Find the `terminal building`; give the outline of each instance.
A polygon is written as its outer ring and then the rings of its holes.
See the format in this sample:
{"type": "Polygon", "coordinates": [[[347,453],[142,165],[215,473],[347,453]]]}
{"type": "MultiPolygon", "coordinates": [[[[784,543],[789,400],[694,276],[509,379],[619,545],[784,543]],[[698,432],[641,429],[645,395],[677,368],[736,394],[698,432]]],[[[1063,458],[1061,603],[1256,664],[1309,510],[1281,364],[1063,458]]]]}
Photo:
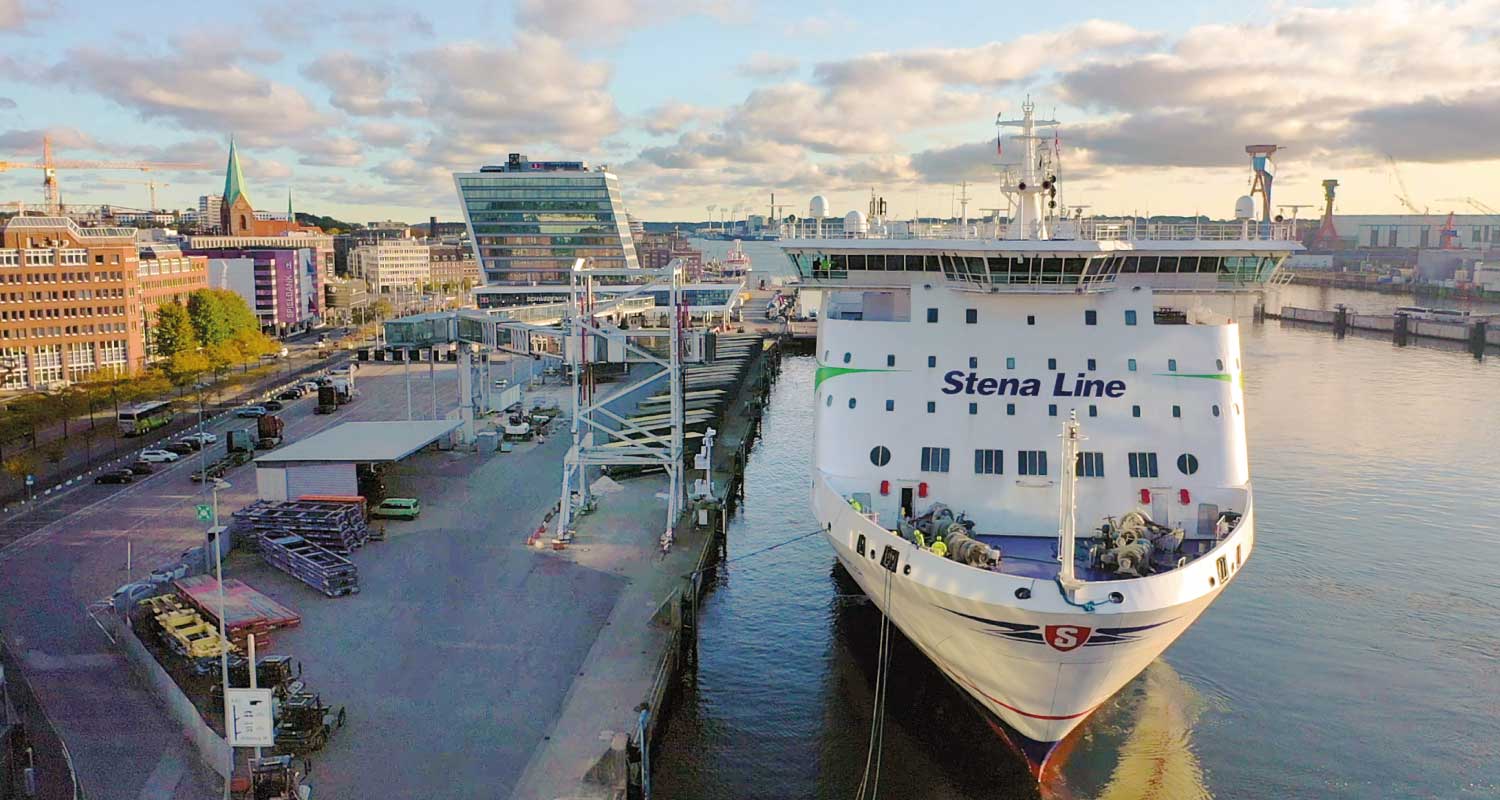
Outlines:
{"type": "Polygon", "coordinates": [[[476,304],[483,308],[558,301],[567,291],[570,269],[576,258],[587,257],[598,267],[638,269],[636,248],[616,175],[581,161],[532,161],[522,154],[510,154],[505,164],[484,166],[477,172],[456,173],[454,177],[471,243],[484,285],[476,290],[476,304]]]}

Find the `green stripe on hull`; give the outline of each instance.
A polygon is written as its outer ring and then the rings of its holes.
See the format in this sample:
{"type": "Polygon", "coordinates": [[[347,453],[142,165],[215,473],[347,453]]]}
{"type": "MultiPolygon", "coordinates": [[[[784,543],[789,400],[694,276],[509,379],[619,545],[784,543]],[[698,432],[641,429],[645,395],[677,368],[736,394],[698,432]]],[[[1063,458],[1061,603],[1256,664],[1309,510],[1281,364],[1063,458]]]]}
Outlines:
{"type": "Polygon", "coordinates": [[[1195,374],[1169,372],[1167,373],[1154,373],[1154,375],[1159,376],[1185,378],[1192,378],[1217,380],[1225,382],[1232,382],[1233,378],[1231,374],[1227,373],[1217,373],[1195,374]]]}
{"type": "Polygon", "coordinates": [[[828,366],[820,365],[817,369],[815,375],[815,392],[825,380],[849,374],[877,372],[895,372],[900,370],[828,366]]]}

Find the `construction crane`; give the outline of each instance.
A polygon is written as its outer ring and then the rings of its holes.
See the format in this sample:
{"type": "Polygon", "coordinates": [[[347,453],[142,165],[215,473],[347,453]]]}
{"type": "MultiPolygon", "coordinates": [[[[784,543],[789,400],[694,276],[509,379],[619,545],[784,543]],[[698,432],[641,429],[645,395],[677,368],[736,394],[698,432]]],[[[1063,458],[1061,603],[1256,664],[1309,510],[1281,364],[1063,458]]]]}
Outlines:
{"type": "Polygon", "coordinates": [[[149,210],[153,213],[161,209],[157,204],[157,189],[172,186],[172,184],[164,182],[160,182],[150,179],[143,181],[139,180],[123,179],[119,182],[145,186],[148,188],[150,203],[149,210]]]}
{"type": "Polygon", "coordinates": [[[1418,207],[1412,200],[1407,189],[1398,164],[1392,156],[1386,155],[1387,162],[1400,190],[1395,196],[1402,205],[1414,213],[1423,216],[1429,215],[1429,210],[1424,207],[1418,207]]]}
{"type": "MultiPolygon", "coordinates": [[[[1484,203],[1473,197],[1466,196],[1462,197],[1439,198],[1444,201],[1461,202],[1466,204],[1497,222],[1500,222],[1500,211],[1484,203]]],[[[1490,234],[1490,243],[1496,241],[1494,234],[1490,234]]]]}
{"type": "Polygon", "coordinates": [[[1290,209],[1291,213],[1291,221],[1297,221],[1300,209],[1305,208],[1312,208],[1317,206],[1314,204],[1277,204],[1278,210],[1285,210],[1290,209]]]}
{"type": "Polygon", "coordinates": [[[47,206],[50,214],[56,216],[62,213],[61,195],[57,179],[57,169],[124,169],[148,172],[155,170],[190,170],[207,168],[204,164],[177,162],[120,162],[81,160],[57,160],[53,158],[50,135],[43,135],[43,156],[41,161],[32,163],[0,161],[0,172],[13,169],[40,169],[44,175],[43,184],[47,206]]]}

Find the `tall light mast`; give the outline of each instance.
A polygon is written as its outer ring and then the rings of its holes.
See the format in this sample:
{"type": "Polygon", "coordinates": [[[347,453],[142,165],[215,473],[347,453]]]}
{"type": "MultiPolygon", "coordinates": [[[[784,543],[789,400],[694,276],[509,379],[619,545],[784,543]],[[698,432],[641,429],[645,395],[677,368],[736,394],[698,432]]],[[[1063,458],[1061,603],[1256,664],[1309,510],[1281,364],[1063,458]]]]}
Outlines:
{"type": "Polygon", "coordinates": [[[1021,130],[1009,138],[1021,144],[1019,175],[1014,184],[1005,186],[1003,191],[1016,197],[1014,217],[1006,230],[1006,239],[1048,239],[1050,235],[1047,217],[1043,210],[1044,195],[1053,197],[1055,176],[1042,174],[1038,144],[1040,137],[1035,132],[1037,127],[1060,125],[1057,120],[1035,120],[1034,115],[1034,104],[1028,97],[1022,106],[1022,117],[1018,120],[1005,120],[997,117],[997,142],[1003,134],[1000,128],[1015,127],[1021,130]]]}

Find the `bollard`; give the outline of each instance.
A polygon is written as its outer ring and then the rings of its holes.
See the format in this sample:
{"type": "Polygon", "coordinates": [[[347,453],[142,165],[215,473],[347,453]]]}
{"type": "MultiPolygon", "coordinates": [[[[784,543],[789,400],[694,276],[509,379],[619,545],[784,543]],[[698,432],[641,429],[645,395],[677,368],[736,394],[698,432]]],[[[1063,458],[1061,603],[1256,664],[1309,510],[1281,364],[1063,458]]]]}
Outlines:
{"type": "Polygon", "coordinates": [[[1476,359],[1482,359],[1487,342],[1487,320],[1479,320],[1472,323],[1469,332],[1469,338],[1470,348],[1472,353],[1476,359]]]}
{"type": "Polygon", "coordinates": [[[1408,327],[1410,318],[1405,314],[1397,313],[1394,318],[1393,331],[1393,343],[1398,346],[1406,346],[1408,337],[1408,327]]]}

